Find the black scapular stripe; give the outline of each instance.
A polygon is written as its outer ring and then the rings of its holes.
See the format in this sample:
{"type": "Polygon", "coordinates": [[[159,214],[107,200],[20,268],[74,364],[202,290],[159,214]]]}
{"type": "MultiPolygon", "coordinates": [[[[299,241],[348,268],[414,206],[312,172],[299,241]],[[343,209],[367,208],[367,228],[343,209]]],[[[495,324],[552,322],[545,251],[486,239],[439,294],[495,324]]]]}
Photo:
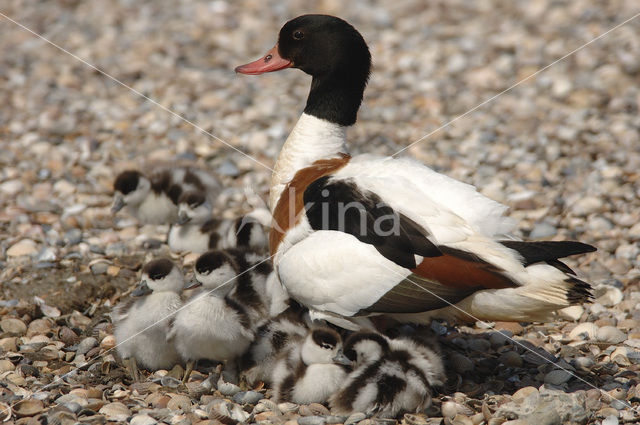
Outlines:
{"type": "Polygon", "coordinates": [[[352,235],[362,242],[373,245],[382,255],[400,266],[411,269],[416,267],[415,255],[426,257],[435,257],[443,255],[440,249],[428,239],[429,233],[414,221],[385,204],[380,197],[372,192],[359,190],[354,182],[346,180],[331,181],[329,175],[313,181],[305,190],[303,198],[306,215],[311,227],[315,230],[328,230],[341,231],[352,235]]]}

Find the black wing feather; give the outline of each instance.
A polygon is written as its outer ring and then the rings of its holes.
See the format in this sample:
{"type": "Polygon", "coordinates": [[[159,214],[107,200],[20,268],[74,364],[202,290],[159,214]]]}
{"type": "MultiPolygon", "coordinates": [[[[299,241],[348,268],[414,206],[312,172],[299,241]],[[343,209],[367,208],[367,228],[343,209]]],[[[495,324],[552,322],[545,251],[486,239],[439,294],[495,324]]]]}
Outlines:
{"type": "Polygon", "coordinates": [[[328,230],[341,231],[352,235],[362,242],[373,245],[383,256],[403,267],[411,269],[416,268],[415,255],[426,257],[435,257],[443,255],[440,249],[428,239],[428,232],[412,220],[382,202],[381,198],[372,192],[360,190],[353,181],[345,180],[330,181],[330,176],[324,176],[314,181],[306,188],[303,198],[306,215],[313,230],[328,230]]]}

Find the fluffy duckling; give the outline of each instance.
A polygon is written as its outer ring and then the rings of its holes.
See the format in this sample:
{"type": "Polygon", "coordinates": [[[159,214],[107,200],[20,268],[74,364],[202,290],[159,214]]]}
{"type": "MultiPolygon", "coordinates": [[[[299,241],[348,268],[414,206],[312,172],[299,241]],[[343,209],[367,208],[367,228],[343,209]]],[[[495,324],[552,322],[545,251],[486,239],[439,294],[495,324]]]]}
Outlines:
{"type": "Polygon", "coordinates": [[[180,356],[187,364],[183,381],[187,381],[197,359],[206,359],[226,362],[226,370],[232,374],[235,370],[235,360],[246,351],[254,338],[251,319],[244,305],[234,300],[230,293],[236,289],[236,271],[229,262],[228,255],[220,251],[209,251],[198,258],[195,265],[195,279],[186,285],[185,290],[201,286],[202,290],[194,295],[176,315],[169,337],[173,341],[180,356]]]}
{"type": "Polygon", "coordinates": [[[198,262],[207,260],[210,264],[215,264],[216,272],[220,273],[219,285],[223,283],[222,276],[230,281],[231,289],[229,293],[229,298],[243,307],[250,318],[255,329],[269,318],[274,317],[283,311],[288,307],[288,296],[273,271],[272,265],[265,257],[249,251],[238,249],[226,249],[224,250],[211,250],[201,256],[198,262]]]}
{"type": "Polygon", "coordinates": [[[299,343],[310,331],[305,316],[307,312],[303,307],[291,300],[291,306],[281,313],[258,328],[256,332],[256,338],[247,351],[240,359],[240,370],[245,381],[252,386],[259,381],[271,384],[271,375],[280,354],[291,348],[293,344],[299,343]]]}
{"type": "Polygon", "coordinates": [[[270,261],[266,261],[266,257],[247,251],[239,249],[228,249],[223,251],[228,255],[231,265],[236,273],[236,286],[230,295],[237,302],[245,307],[256,325],[261,324],[267,319],[283,312],[288,306],[288,295],[279,281],[270,261]]]}
{"type": "Polygon", "coordinates": [[[180,293],[184,284],[182,272],[169,260],[165,258],[160,258],[147,263],[143,268],[141,281],[131,295],[135,297],[117,306],[112,313],[112,317],[115,328],[116,350],[127,366],[134,380],[139,381],[138,364],[149,370],[168,369],[172,367],[180,361],[178,354],[173,345],[167,342],[167,335],[170,329],[170,315],[179,309],[182,305],[180,293]]]}
{"type": "Polygon", "coordinates": [[[444,374],[442,362],[438,355],[427,346],[409,338],[400,338],[391,340],[375,332],[358,332],[351,335],[345,342],[344,351],[334,359],[337,363],[351,365],[354,369],[337,391],[332,395],[329,401],[333,414],[347,415],[357,411],[363,412],[368,415],[376,415],[382,417],[395,417],[404,412],[420,412],[431,404],[432,385],[441,385],[444,374]]]}
{"type": "Polygon", "coordinates": [[[136,170],[128,170],[119,174],[114,181],[114,198],[112,209],[114,214],[126,206],[129,213],[136,217],[142,224],[164,224],[176,222],[178,215],[178,201],[181,194],[186,191],[195,190],[200,190],[206,193],[211,202],[217,198],[221,189],[219,182],[212,176],[201,170],[179,167],[173,169],[160,171],[148,177],[136,170]]]}
{"type": "Polygon", "coordinates": [[[326,401],[340,386],[347,376],[347,368],[333,361],[342,348],[342,342],[340,336],[335,330],[325,327],[319,327],[309,331],[307,335],[299,344],[295,344],[280,357],[273,370],[272,381],[274,392],[274,400],[278,402],[289,401],[300,404],[306,404],[316,402],[321,403],[326,401]]]}
{"type": "Polygon", "coordinates": [[[259,222],[248,215],[240,217],[234,220],[225,220],[212,218],[212,205],[207,199],[203,191],[189,191],[182,194],[178,201],[178,218],[176,223],[171,226],[167,238],[167,242],[171,250],[176,252],[185,251],[203,253],[210,249],[221,248],[244,248],[262,252],[267,248],[267,238],[264,228],[259,222]]]}

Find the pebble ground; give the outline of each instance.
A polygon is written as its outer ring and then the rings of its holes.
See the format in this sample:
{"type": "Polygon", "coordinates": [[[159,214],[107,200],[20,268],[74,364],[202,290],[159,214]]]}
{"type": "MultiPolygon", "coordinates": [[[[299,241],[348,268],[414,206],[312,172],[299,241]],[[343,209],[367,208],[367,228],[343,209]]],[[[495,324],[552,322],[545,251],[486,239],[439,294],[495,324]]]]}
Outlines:
{"type": "MultiPolygon", "coordinates": [[[[131,384],[112,354],[112,328],[104,316],[135,283],[140,264],[167,251],[165,247],[150,250],[148,241],[163,237],[164,227],[139,227],[129,217],[109,214],[113,175],[132,166],[148,169],[164,164],[192,163],[220,173],[225,184],[222,215],[231,216],[262,205],[275,155],[303,108],[310,77],[293,70],[256,77],[235,75],[232,68],[260,56],[275,43],[277,31],[286,20],[310,11],[337,15],[356,25],[368,42],[374,58],[374,70],[357,125],[348,132],[353,151],[392,154],[429,133],[433,134],[403,152],[446,174],[479,187],[483,193],[510,206],[522,238],[562,240],[575,239],[598,246],[599,252],[568,261],[595,287],[595,302],[566,310],[557,321],[544,324],[434,325],[448,359],[449,379],[427,414],[404,416],[406,424],[471,424],[638,423],[640,398],[640,113],[640,17],[457,120],[456,118],[639,12],[638,2],[619,0],[606,2],[537,0],[512,2],[421,1],[158,1],[44,2],[6,0],[0,11],[257,160],[252,160],[0,16],[0,238],[0,420],[12,404],[11,424],[53,423],[216,424],[221,413],[240,421],[296,424],[375,423],[357,414],[350,418],[331,417],[323,406],[273,405],[265,388],[246,393],[196,373],[187,387],[177,385],[174,372],[158,371],[144,383],[131,384]],[[509,332],[517,343],[495,332],[509,332]],[[64,374],[93,360],[71,375],[64,374]]],[[[187,268],[193,257],[179,258],[187,268]]]]}

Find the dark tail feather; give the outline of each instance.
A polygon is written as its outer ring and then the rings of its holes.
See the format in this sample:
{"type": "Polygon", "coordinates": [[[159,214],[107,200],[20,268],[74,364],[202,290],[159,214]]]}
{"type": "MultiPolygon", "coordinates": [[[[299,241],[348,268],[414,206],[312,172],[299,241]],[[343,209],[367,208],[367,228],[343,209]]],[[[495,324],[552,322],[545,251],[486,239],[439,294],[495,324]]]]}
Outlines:
{"type": "Polygon", "coordinates": [[[574,277],[571,277],[565,280],[573,285],[572,286],[567,293],[567,297],[568,301],[572,304],[576,304],[587,303],[591,302],[593,298],[592,292],[592,288],[590,284],[574,277]]]}
{"type": "Polygon", "coordinates": [[[595,247],[584,243],[572,241],[538,241],[534,242],[516,241],[505,240],[499,242],[503,245],[518,252],[524,259],[524,266],[528,266],[535,263],[546,262],[561,269],[562,266],[566,267],[556,259],[596,251],[595,247]]]}

